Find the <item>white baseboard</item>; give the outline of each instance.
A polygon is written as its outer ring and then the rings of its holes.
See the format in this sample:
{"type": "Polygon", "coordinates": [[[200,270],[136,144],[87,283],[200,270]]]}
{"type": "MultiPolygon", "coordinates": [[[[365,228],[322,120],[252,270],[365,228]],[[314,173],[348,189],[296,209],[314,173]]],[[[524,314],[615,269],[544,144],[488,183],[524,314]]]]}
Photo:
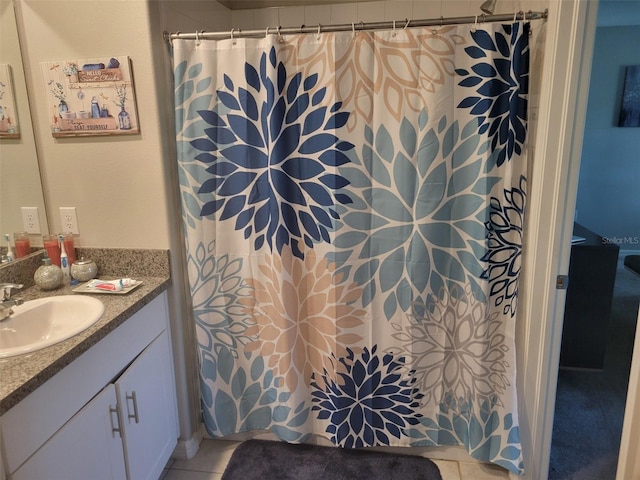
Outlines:
{"type": "Polygon", "coordinates": [[[201,442],[203,438],[202,427],[195,432],[191,438],[184,440],[179,439],[177,444],[171,457],[178,460],[189,460],[195,456],[199,448],[201,442]]]}

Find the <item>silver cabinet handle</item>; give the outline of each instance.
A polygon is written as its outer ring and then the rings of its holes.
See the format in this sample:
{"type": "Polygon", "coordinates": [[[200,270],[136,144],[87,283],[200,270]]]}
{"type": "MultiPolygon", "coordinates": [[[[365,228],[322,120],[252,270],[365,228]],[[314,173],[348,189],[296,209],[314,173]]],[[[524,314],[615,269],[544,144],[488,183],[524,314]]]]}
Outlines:
{"type": "Polygon", "coordinates": [[[119,404],[116,403],[116,408],[110,406],[109,408],[111,425],[112,433],[115,437],[116,432],[122,438],[122,434],[119,422],[119,404]],[[114,420],[114,413],[115,415],[115,423],[114,420]]]}
{"type": "Polygon", "coordinates": [[[127,411],[128,413],[127,418],[130,419],[134,419],[135,423],[139,423],[139,419],[137,403],[136,392],[132,390],[131,394],[126,394],[125,396],[127,403],[127,411]],[[133,404],[133,414],[130,413],[129,406],[129,400],[131,400],[133,404]]]}

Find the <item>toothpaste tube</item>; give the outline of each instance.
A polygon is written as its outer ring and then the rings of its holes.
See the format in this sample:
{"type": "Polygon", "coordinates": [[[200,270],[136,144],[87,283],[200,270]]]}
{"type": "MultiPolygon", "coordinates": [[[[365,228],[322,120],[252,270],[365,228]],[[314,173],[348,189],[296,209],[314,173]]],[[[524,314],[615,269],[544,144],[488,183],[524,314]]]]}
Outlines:
{"type": "Polygon", "coordinates": [[[92,289],[107,291],[112,291],[117,292],[121,290],[126,287],[133,286],[135,283],[135,281],[129,278],[121,278],[123,279],[111,280],[98,280],[98,279],[90,281],[87,285],[87,288],[92,289]]]}

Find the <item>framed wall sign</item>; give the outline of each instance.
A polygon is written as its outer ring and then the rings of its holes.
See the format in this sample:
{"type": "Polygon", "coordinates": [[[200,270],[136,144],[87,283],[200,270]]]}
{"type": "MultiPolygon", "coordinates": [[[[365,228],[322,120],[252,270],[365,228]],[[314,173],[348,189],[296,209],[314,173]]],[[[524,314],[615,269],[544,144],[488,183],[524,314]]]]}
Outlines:
{"type": "Polygon", "coordinates": [[[11,67],[7,64],[0,64],[0,138],[10,138],[15,139],[20,138],[16,113],[16,104],[11,75],[11,67]]]}
{"type": "Polygon", "coordinates": [[[139,133],[139,127],[130,58],[126,56],[105,58],[81,59],[40,63],[46,92],[51,123],[51,132],[54,137],[135,134],[139,133]]]}
{"type": "Polygon", "coordinates": [[[619,121],[618,126],[623,127],[640,127],[640,65],[626,67],[626,71],[619,121]]]}

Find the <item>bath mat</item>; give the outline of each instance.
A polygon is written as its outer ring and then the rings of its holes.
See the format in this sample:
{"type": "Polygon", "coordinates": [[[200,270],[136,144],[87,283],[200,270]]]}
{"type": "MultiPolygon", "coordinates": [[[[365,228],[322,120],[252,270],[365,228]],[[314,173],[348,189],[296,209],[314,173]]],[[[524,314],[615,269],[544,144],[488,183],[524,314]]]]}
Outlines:
{"type": "Polygon", "coordinates": [[[442,480],[438,467],[429,459],[416,456],[376,452],[368,449],[347,449],[309,445],[296,445],[283,442],[258,440],[250,440],[242,443],[235,449],[221,480],[379,480],[442,480]]]}

